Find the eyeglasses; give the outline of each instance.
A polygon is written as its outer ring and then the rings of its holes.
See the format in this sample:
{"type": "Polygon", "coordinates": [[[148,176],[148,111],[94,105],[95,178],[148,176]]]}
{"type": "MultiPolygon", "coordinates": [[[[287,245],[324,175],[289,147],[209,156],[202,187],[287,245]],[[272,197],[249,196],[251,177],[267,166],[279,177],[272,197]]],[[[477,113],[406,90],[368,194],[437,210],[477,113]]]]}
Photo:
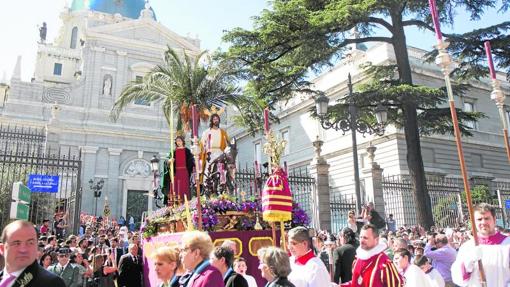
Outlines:
{"type": "Polygon", "coordinates": [[[67,255],[65,254],[59,254],[58,257],[62,258],[63,257],[67,257],[67,255]]]}

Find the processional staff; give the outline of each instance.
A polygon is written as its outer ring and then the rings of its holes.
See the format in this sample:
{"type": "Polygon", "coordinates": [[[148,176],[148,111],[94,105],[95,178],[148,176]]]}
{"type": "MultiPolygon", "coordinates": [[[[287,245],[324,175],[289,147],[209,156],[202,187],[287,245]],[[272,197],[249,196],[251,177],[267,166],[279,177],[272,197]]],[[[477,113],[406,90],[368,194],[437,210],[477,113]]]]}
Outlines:
{"type": "Polygon", "coordinates": [[[505,96],[501,90],[500,81],[496,79],[496,73],[493,62],[491,50],[491,45],[489,41],[486,41],[484,44],[488,63],[491,80],[492,85],[493,89],[491,93],[491,99],[494,100],[499,112],[500,117],[503,127],[504,144],[505,146],[508,161],[510,162],[510,146],[508,136],[508,125],[505,108],[505,96]]]}
{"type": "Polygon", "coordinates": [[[193,150],[195,158],[195,166],[196,172],[195,170],[196,177],[195,181],[196,186],[197,202],[198,226],[198,230],[202,231],[202,211],[200,193],[200,160],[198,160],[199,156],[198,133],[198,118],[197,109],[196,105],[192,105],[191,109],[192,113],[192,122],[193,144],[193,150]]]}
{"type": "MultiPolygon", "coordinates": [[[[449,43],[443,41],[437,9],[435,0],[429,0],[430,9],[436,35],[438,54],[435,61],[438,66],[440,66],[444,77],[448,96],[455,138],[463,181],[470,218],[471,227],[475,246],[479,246],[479,242],[475,224],[472,199],[465,162],[460,131],[454,99],[450,78],[450,69],[451,59],[446,49],[448,47],[449,43]]],[[[481,259],[478,264],[480,275],[481,286],[486,286],[486,278],[481,259]]]]}

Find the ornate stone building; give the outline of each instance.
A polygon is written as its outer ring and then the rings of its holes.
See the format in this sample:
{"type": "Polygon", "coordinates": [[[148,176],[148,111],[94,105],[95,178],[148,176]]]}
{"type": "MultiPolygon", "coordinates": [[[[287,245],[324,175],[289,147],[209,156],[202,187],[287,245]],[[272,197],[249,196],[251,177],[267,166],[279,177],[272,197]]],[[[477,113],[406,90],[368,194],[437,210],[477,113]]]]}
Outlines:
{"type": "Polygon", "coordinates": [[[47,148],[70,148],[73,155],[81,153],[82,165],[81,177],[82,183],[82,211],[93,214],[95,199],[87,184],[90,179],[97,180],[104,178],[103,196],[99,200],[99,210],[102,210],[104,198],[108,197],[113,217],[132,215],[138,220],[142,212],[153,207],[146,192],[152,188],[152,174],[149,161],[154,154],[167,154],[169,146],[168,129],[161,109],[158,103],[134,102],[122,113],[119,120],[114,123],[110,118],[110,109],[126,83],[141,77],[157,64],[161,63],[167,46],[194,55],[199,53],[199,40],[178,35],[156,21],[156,16],[150,5],[143,0],[116,1],[112,0],[91,1],[75,0],[61,14],[63,24],[56,39],[51,43],[42,37],[38,47],[35,71],[31,82],[22,82],[21,77],[21,61],[19,57],[10,83],[0,84],[0,122],[13,125],[47,127],[47,148]]]}

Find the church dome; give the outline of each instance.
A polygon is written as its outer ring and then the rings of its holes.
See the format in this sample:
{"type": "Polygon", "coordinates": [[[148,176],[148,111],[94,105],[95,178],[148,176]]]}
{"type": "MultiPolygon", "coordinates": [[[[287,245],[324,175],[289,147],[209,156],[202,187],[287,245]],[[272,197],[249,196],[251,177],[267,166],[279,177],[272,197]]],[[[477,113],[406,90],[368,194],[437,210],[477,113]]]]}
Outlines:
{"type": "Polygon", "coordinates": [[[114,14],[118,13],[125,17],[134,19],[138,19],[140,15],[141,11],[145,9],[145,0],[73,0],[70,10],[75,11],[85,10],[86,9],[110,14],[114,14]]]}

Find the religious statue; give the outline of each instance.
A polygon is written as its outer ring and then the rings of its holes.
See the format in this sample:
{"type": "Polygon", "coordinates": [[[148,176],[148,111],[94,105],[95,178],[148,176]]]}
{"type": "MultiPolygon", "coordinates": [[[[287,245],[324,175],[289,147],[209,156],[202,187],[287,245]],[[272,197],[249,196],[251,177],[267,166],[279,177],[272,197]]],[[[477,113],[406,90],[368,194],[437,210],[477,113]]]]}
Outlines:
{"type": "Polygon", "coordinates": [[[184,202],[184,194],[189,199],[191,199],[190,184],[190,177],[193,171],[194,163],[194,159],[192,153],[185,145],[185,140],[182,135],[178,135],[175,140],[175,149],[173,154],[173,158],[169,158],[167,162],[164,165],[164,180],[163,184],[164,204],[167,205],[180,204],[184,202]],[[173,185],[171,187],[170,166],[173,163],[174,171],[173,185]]]}
{"type": "Polygon", "coordinates": [[[107,96],[111,95],[111,91],[112,83],[111,77],[107,76],[106,76],[104,80],[103,87],[103,95],[107,96]]]}
{"type": "Polygon", "coordinates": [[[47,31],[47,26],[46,22],[43,22],[42,27],[39,28],[40,43],[45,43],[46,39],[47,31]]]}
{"type": "Polygon", "coordinates": [[[230,141],[228,135],[224,129],[220,128],[220,116],[224,109],[217,110],[214,105],[208,113],[210,115],[210,119],[209,128],[205,130],[202,134],[201,139],[202,151],[203,149],[202,158],[202,163],[206,165],[204,170],[207,171],[208,166],[218,157],[223,154],[230,141]]]}

